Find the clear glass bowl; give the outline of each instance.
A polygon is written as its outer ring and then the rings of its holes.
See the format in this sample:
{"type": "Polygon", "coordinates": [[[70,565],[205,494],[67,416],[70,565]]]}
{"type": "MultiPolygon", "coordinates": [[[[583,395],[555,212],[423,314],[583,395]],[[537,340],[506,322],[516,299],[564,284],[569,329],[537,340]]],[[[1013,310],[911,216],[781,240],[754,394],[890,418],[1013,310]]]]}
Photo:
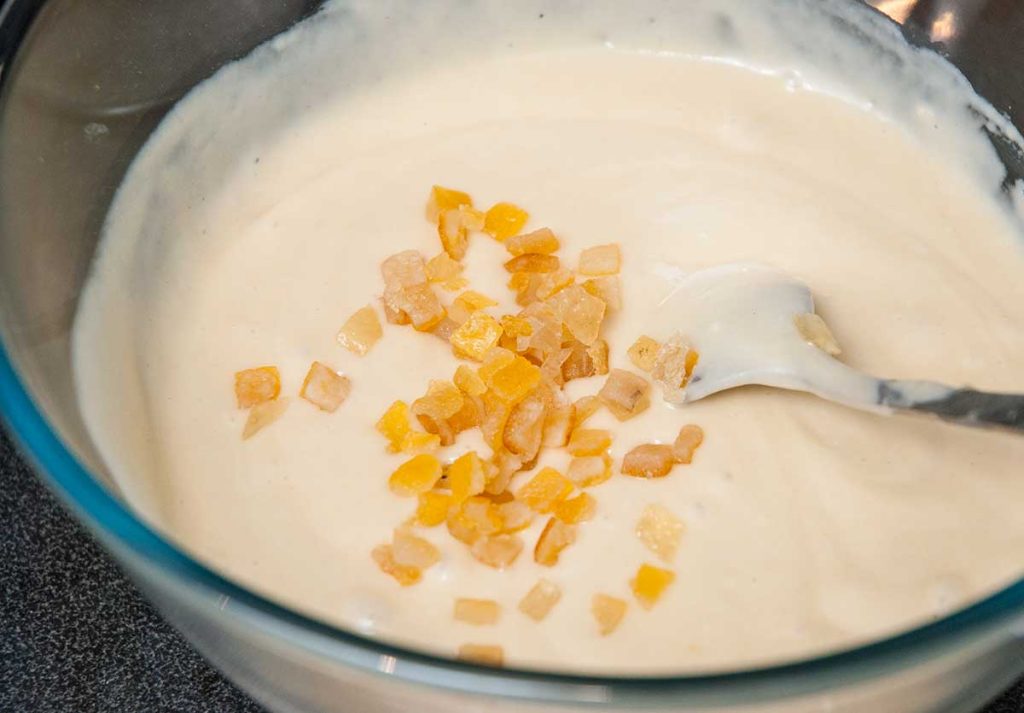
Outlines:
{"type": "MultiPolygon", "coordinates": [[[[8,0],[0,4],[0,322],[0,412],[46,483],[119,561],[157,606],[213,663],[275,711],[491,711],[563,711],[581,706],[664,711],[943,711],[973,711],[1024,671],[1024,580],[945,619],[880,642],[828,656],[773,667],[696,676],[637,678],[571,676],[479,668],[389,646],[308,618],[265,599],[205,568],[135,517],[120,498],[88,440],[80,420],[71,383],[68,334],[76,303],[110,199],[132,157],[164,114],[192,85],[317,9],[315,0],[218,0],[215,4],[190,0],[49,0],[8,0]]],[[[937,44],[995,106],[1024,126],[1024,75],[1017,71],[1024,59],[1024,5],[1010,0],[873,0],[872,4],[902,24],[913,42],[937,44]]],[[[1019,147],[1002,145],[1001,154],[1015,176],[1021,176],[1024,159],[1019,147]]]]}

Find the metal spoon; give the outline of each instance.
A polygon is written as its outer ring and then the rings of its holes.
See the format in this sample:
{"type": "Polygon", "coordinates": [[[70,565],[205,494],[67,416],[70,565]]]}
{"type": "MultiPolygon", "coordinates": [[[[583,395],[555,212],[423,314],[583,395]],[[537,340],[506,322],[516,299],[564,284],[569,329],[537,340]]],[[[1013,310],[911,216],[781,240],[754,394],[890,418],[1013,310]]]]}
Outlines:
{"type": "Polygon", "coordinates": [[[678,277],[677,286],[661,305],[660,310],[679,326],[680,333],[701,355],[681,400],[691,403],[718,392],[746,385],[760,385],[807,392],[850,407],[881,413],[908,411],[932,414],[945,420],[968,426],[1001,427],[1024,433],[1024,394],[989,393],[967,388],[957,388],[929,381],[880,379],[851,368],[813,344],[797,324],[799,315],[814,315],[814,301],[810,288],[781,271],[758,263],[729,264],[678,277]]]}

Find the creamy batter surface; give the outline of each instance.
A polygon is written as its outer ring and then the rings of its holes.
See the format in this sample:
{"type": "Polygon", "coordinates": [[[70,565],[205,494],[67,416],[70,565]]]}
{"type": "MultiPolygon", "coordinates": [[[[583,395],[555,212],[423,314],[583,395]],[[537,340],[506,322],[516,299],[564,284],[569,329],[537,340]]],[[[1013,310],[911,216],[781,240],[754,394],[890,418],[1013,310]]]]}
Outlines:
{"type": "MultiPolygon", "coordinates": [[[[587,425],[613,429],[615,461],[636,444],[672,438],[684,422],[699,423],[707,436],[693,463],[658,481],[616,476],[593,492],[598,512],[554,568],[540,567],[526,554],[505,572],[483,567],[441,528],[421,531],[444,556],[418,586],[401,588],[368,555],[415,506],[388,491],[388,475],[407,457],[388,453],[373,424],[393,400],[419,397],[430,379],[449,379],[458,362],[443,342],[391,324],[367,357],[348,353],[334,338],[346,317],[381,295],[380,263],[399,250],[441,251],[435,230],[422,217],[427,192],[433,183],[469,190],[481,207],[509,200],[531,211],[529,228],[552,227],[570,265],[585,246],[621,244],[623,305],[606,326],[613,367],[631,368],[625,352],[671,286],[660,265],[692,270],[747,260],[779,267],[810,285],[850,364],[876,374],[1020,391],[1024,343],[1024,263],[1015,219],[998,191],[1003,172],[977,126],[1003,128],[992,114],[975,119],[964,107],[979,100],[941,60],[903,46],[893,30],[843,3],[701,2],[478,2],[341,2],[198,87],[168,118],[135,162],[115,202],[76,326],[75,365],[81,404],[93,437],[126,497],[148,519],[201,560],[276,600],[362,633],[449,655],[465,642],[501,644],[509,664],[555,669],[649,673],[731,667],[810,654],[878,637],[942,615],[1021,576],[1024,439],[921,420],[863,414],[800,394],[748,388],[675,409],[661,401],[625,424],[602,410],[587,425]],[[633,602],[628,579],[651,555],[632,532],[643,509],[657,502],[686,522],[670,589],[649,612],[633,602]],[[291,404],[279,421],[244,443],[231,382],[236,370],[276,363],[291,404]],[[353,382],[350,399],[329,416],[295,396],[312,360],[329,363],[353,382]],[[559,584],[564,597],[542,624],[520,615],[515,605],[541,576],[559,584]],[[451,618],[455,597],[491,598],[503,606],[497,625],[477,628],[451,618]],[[632,602],[615,634],[599,636],[589,606],[598,591],[632,602]],[[842,23],[863,28],[878,46],[847,38],[842,23]]],[[[465,261],[472,287],[513,305],[499,243],[476,234],[465,261]]],[[[604,378],[570,382],[574,397],[596,392],[604,378]]],[[[481,444],[468,436],[442,452],[446,460],[481,444]]],[[[540,463],[564,469],[569,457],[561,450],[543,454],[540,463]]],[[[546,518],[538,518],[522,538],[531,546],[546,518]]]]}

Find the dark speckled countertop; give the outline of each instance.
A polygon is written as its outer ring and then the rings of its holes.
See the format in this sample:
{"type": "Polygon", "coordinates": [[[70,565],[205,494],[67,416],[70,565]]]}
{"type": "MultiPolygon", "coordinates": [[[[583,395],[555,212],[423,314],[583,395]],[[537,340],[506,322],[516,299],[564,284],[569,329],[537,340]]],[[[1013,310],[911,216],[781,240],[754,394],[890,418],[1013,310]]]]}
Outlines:
{"type": "MultiPolygon", "coordinates": [[[[262,709],[210,668],[137,592],[107,556],[58,505],[15,452],[6,435],[0,429],[0,713],[259,713],[262,709]]],[[[1024,713],[1024,686],[1022,682],[983,713],[1024,713]]]]}

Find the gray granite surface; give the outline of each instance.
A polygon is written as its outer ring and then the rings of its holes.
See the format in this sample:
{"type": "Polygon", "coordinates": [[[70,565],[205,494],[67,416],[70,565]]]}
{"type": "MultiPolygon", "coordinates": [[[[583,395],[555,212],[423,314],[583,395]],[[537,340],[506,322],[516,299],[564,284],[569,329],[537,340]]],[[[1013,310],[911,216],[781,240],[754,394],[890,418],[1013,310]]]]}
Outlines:
{"type": "MultiPolygon", "coordinates": [[[[59,506],[20,459],[0,427],[0,713],[260,713],[260,708],[210,668],[134,589],[105,554],[59,506]]],[[[1024,713],[1024,681],[987,709],[984,713],[1024,713]]]]}

